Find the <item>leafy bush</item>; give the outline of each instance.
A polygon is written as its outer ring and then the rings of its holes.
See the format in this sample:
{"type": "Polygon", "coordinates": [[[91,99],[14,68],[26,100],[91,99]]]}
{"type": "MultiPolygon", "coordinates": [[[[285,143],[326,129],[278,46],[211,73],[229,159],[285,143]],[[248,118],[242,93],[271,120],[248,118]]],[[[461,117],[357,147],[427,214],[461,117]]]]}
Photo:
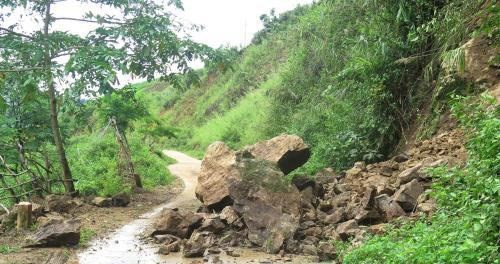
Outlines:
{"type": "MultiPolygon", "coordinates": [[[[119,174],[118,159],[119,148],[113,135],[109,130],[107,133],[101,134],[82,135],[71,138],[71,142],[68,146],[68,157],[73,170],[74,177],[77,181],[75,186],[83,195],[94,195],[109,196],[123,192],[130,192],[131,188],[130,183],[119,174]]],[[[138,173],[143,177],[143,181],[146,188],[150,188],[156,185],[164,185],[170,183],[173,178],[168,172],[166,168],[167,160],[151,152],[145,145],[141,143],[137,135],[132,135],[129,140],[134,164],[138,173]]]]}
{"type": "Polygon", "coordinates": [[[360,247],[347,254],[344,259],[344,263],[498,263],[500,225],[498,220],[500,216],[500,154],[500,110],[493,97],[484,96],[480,102],[475,102],[470,98],[456,97],[453,102],[453,113],[460,120],[462,125],[469,132],[469,140],[467,144],[469,158],[465,169],[456,168],[449,170],[443,167],[433,169],[431,173],[436,181],[432,188],[432,194],[437,200],[439,209],[431,219],[423,219],[400,229],[396,229],[383,236],[374,238],[368,241],[360,247]]]}

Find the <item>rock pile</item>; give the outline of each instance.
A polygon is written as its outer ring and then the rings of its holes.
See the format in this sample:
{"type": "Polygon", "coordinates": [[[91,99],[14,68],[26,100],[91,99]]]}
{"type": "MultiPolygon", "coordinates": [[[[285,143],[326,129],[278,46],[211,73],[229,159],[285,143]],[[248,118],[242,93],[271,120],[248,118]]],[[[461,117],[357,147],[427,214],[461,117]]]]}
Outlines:
{"type": "Polygon", "coordinates": [[[283,135],[235,152],[221,142],[216,142],[209,147],[203,161],[196,194],[203,205],[197,214],[178,209],[174,210],[168,209],[158,218],[151,233],[154,240],[161,244],[160,253],[165,254],[181,251],[185,257],[198,257],[234,247],[260,247],[268,253],[292,253],[318,256],[319,260],[328,260],[336,257],[336,252],[330,241],[353,239],[354,243],[361,241],[365,233],[381,234],[385,232],[385,223],[401,218],[412,217],[420,213],[431,214],[435,207],[435,203],[426,192],[432,181],[426,172],[427,168],[444,164],[457,165],[465,152],[460,142],[450,141],[450,134],[444,134],[430,141],[425,141],[414,148],[385,162],[367,165],[363,162],[357,162],[354,167],[338,175],[331,169],[324,169],[313,177],[295,177],[290,184],[285,175],[304,164],[310,156],[309,147],[297,136],[283,135]]]}

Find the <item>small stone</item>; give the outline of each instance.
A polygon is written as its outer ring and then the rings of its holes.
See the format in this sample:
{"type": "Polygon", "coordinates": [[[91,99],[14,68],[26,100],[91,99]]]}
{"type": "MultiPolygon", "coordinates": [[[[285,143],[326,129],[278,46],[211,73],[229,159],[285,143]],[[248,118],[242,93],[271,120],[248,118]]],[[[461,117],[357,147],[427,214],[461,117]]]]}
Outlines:
{"type": "Polygon", "coordinates": [[[407,154],[403,153],[393,157],[392,160],[396,162],[401,163],[406,161],[409,160],[409,156],[407,154]]]}
{"type": "Polygon", "coordinates": [[[372,234],[378,235],[382,235],[385,234],[387,226],[386,224],[376,224],[378,225],[373,225],[369,227],[368,228],[368,232],[372,234]]]}
{"type": "Polygon", "coordinates": [[[347,240],[349,236],[350,237],[355,236],[359,229],[357,222],[354,220],[349,220],[349,221],[339,224],[339,225],[336,230],[336,231],[340,237],[344,240],[347,240]]]}
{"type": "Polygon", "coordinates": [[[419,178],[420,174],[419,173],[420,168],[421,170],[422,164],[419,164],[402,172],[398,175],[397,181],[396,183],[398,186],[401,185],[405,184],[415,179],[419,178]]]}
{"type": "Polygon", "coordinates": [[[312,245],[303,245],[302,249],[302,253],[306,255],[316,256],[318,254],[318,250],[317,250],[316,246],[312,245]]]}
{"type": "Polygon", "coordinates": [[[410,212],[412,211],[416,208],[417,200],[420,194],[424,193],[424,189],[420,183],[415,179],[410,182],[402,186],[401,187],[394,195],[394,199],[406,212],[410,212]]]}
{"type": "Polygon", "coordinates": [[[111,198],[99,197],[95,197],[92,201],[91,203],[96,206],[99,207],[111,207],[112,205],[112,200],[111,198]]]}

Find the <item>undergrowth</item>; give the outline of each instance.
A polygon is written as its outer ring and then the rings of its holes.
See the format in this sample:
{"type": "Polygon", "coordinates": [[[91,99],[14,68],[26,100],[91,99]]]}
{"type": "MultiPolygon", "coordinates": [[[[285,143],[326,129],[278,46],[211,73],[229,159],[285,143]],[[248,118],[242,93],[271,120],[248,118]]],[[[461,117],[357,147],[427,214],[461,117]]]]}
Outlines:
{"type": "Polygon", "coordinates": [[[493,97],[484,95],[479,102],[473,98],[455,97],[452,102],[452,111],[454,115],[468,134],[467,148],[469,157],[466,167],[462,169],[458,168],[450,169],[439,167],[430,171],[435,181],[432,187],[432,196],[438,201],[438,210],[433,217],[429,219],[423,218],[416,222],[391,231],[386,235],[372,238],[359,247],[344,255],[344,263],[499,263],[500,219],[500,135],[500,110],[493,97]]]}
{"type": "Polygon", "coordinates": [[[96,231],[90,228],[83,228],[81,231],[80,237],[79,246],[84,247],[88,246],[89,242],[97,235],[96,231]]]}
{"type": "MultiPolygon", "coordinates": [[[[111,196],[123,192],[131,192],[131,187],[130,182],[125,179],[120,173],[119,162],[119,147],[112,133],[109,132],[104,134],[100,133],[80,135],[72,138],[67,148],[68,157],[73,169],[74,178],[77,180],[75,186],[80,193],[86,195],[90,195],[111,196]]],[[[168,172],[166,166],[173,162],[157,151],[153,152],[140,140],[140,134],[132,134],[129,139],[132,156],[137,173],[141,175],[145,188],[151,188],[157,185],[165,185],[169,183],[173,180],[173,176],[168,172]]]]}

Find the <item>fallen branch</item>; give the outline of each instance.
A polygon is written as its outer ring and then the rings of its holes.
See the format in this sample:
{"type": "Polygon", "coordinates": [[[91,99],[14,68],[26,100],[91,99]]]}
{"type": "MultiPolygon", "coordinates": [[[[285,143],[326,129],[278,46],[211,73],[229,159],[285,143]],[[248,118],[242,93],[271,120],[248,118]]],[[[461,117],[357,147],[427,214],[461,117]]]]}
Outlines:
{"type": "Polygon", "coordinates": [[[10,211],[5,207],[7,206],[5,206],[1,203],[0,202],[0,207],[8,214],[10,214],[10,211]]]}

